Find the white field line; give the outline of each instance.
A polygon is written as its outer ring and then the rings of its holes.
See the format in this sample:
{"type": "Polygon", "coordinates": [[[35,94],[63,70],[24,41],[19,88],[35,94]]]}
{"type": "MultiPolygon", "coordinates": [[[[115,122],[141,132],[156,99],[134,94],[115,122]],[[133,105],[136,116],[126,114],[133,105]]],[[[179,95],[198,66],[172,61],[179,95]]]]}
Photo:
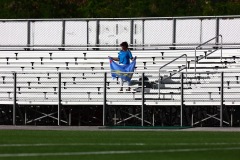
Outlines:
{"type": "Polygon", "coordinates": [[[32,147],[37,146],[35,147],[42,146],[142,146],[146,144],[142,143],[63,143],[65,144],[61,143],[40,143],[38,144],[0,144],[0,147],[32,147]]]}
{"type": "Polygon", "coordinates": [[[240,141],[239,143],[230,143],[221,142],[217,143],[47,143],[29,144],[0,144],[0,147],[33,147],[50,146],[146,146],[150,145],[159,146],[189,146],[201,145],[210,146],[227,145],[240,145],[240,141]]]}
{"type": "Polygon", "coordinates": [[[184,152],[195,152],[214,151],[226,151],[230,150],[231,151],[236,150],[240,150],[240,147],[232,147],[230,148],[199,148],[191,149],[193,148],[183,149],[174,149],[156,150],[144,150],[126,151],[105,151],[87,152],[70,152],[52,153],[22,153],[4,154],[0,154],[0,157],[35,157],[56,156],[67,156],[86,155],[105,155],[124,154],[134,154],[139,153],[137,154],[150,153],[165,153],[184,152]]]}

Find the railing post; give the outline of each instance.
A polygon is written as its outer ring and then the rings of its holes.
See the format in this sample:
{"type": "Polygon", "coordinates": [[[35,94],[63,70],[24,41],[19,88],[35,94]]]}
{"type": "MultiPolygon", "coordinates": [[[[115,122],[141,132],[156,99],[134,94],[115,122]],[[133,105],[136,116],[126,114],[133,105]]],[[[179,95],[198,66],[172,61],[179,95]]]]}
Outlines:
{"type": "Polygon", "coordinates": [[[85,21],[87,22],[87,41],[86,39],[87,43],[86,41],[87,45],[87,50],[89,50],[88,46],[89,44],[89,20],[85,21]]]}
{"type": "Polygon", "coordinates": [[[220,127],[224,126],[223,125],[223,109],[224,103],[223,105],[224,99],[224,72],[221,72],[221,97],[220,112],[220,127]]]}
{"type": "MultiPolygon", "coordinates": [[[[31,22],[29,21],[27,21],[27,46],[29,47],[31,44],[31,22]]],[[[29,48],[28,47],[28,49],[29,49],[29,48]]]]}
{"type": "Polygon", "coordinates": [[[173,32],[172,45],[175,46],[176,44],[176,18],[174,18],[173,21],[173,32]]]}
{"type": "Polygon", "coordinates": [[[103,95],[103,126],[105,126],[106,114],[106,110],[107,102],[106,104],[107,98],[107,72],[105,72],[104,75],[104,80],[103,95]]]}
{"type": "Polygon", "coordinates": [[[184,80],[184,75],[182,71],[181,74],[181,101],[180,116],[180,125],[182,128],[183,124],[183,114],[184,100],[184,84],[183,86],[184,82],[183,84],[184,80]]]}
{"type": "Polygon", "coordinates": [[[134,39],[134,20],[131,20],[130,23],[130,30],[131,28],[130,33],[130,45],[133,45],[134,39]]]}
{"type": "MultiPolygon", "coordinates": [[[[143,18],[142,23],[142,41],[143,47],[145,43],[145,34],[144,36],[145,32],[145,20],[143,18]]],[[[144,51],[144,47],[143,48],[144,51]]]]}
{"type": "Polygon", "coordinates": [[[200,19],[200,44],[202,44],[202,33],[203,35],[202,23],[203,19],[200,19]]]}
{"type": "Polygon", "coordinates": [[[61,117],[61,72],[59,72],[58,75],[58,127],[60,125],[61,117]]]}
{"type": "Polygon", "coordinates": [[[161,75],[160,70],[159,68],[158,82],[158,97],[160,101],[160,88],[161,80],[160,73],[161,75]]]}
{"type": "Polygon", "coordinates": [[[221,61],[222,59],[222,51],[223,43],[223,39],[222,35],[220,35],[221,39],[221,61]]]}
{"type": "Polygon", "coordinates": [[[217,16],[216,21],[216,44],[219,44],[219,18],[217,16]]]}
{"type": "MultiPolygon", "coordinates": [[[[65,41],[66,27],[66,22],[64,19],[62,22],[62,44],[63,48],[65,45],[65,41]]],[[[63,49],[64,51],[64,48],[63,49]]]]}
{"type": "MultiPolygon", "coordinates": [[[[98,19],[96,22],[96,46],[99,46],[100,41],[99,36],[100,38],[100,23],[98,19]]],[[[99,49],[98,47],[97,51],[99,49]]]]}
{"type": "Polygon", "coordinates": [[[145,84],[144,77],[144,73],[142,73],[142,83],[141,81],[142,85],[142,99],[141,114],[141,126],[144,126],[144,112],[145,98],[145,84]]]}
{"type": "Polygon", "coordinates": [[[12,121],[13,125],[16,125],[16,113],[17,101],[16,103],[17,99],[17,92],[16,94],[17,90],[17,74],[15,71],[13,75],[14,77],[14,88],[13,103],[13,113],[12,111],[13,115],[13,119],[12,117],[13,123],[12,121]]]}
{"type": "Polygon", "coordinates": [[[196,74],[196,69],[197,57],[196,58],[197,52],[197,46],[195,49],[195,76],[196,74]]]}

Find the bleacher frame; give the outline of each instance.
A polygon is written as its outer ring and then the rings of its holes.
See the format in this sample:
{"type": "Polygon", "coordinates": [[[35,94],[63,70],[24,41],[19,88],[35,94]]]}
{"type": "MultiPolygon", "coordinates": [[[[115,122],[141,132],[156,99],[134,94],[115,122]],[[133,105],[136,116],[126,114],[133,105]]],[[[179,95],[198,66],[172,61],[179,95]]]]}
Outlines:
{"type": "MultiPolygon", "coordinates": [[[[61,96],[65,93],[62,81],[62,72],[57,72],[58,77],[55,83],[58,86],[56,91],[57,99],[50,98],[45,101],[35,101],[30,99],[22,100],[18,98],[19,93],[24,94],[24,92],[18,91],[17,86],[18,78],[18,74],[28,74],[23,72],[10,72],[13,76],[13,96],[3,103],[2,100],[0,106],[2,115],[4,112],[6,116],[2,116],[1,123],[6,124],[36,124],[49,125],[48,123],[52,122],[51,125],[72,125],[71,114],[75,114],[94,113],[98,115],[89,115],[88,119],[96,120],[95,124],[80,121],[76,124],[89,125],[140,125],[144,126],[149,125],[153,126],[158,125],[201,126],[236,126],[238,123],[238,117],[233,117],[236,113],[232,110],[238,110],[240,103],[239,93],[235,90],[240,88],[240,84],[237,80],[231,84],[229,81],[224,81],[224,79],[234,78],[239,73],[231,72],[227,73],[221,72],[198,72],[196,77],[195,72],[182,72],[175,76],[175,80],[180,81],[178,92],[170,92],[171,98],[160,98],[150,99],[146,96],[153,94],[158,95],[159,93],[153,89],[150,93],[145,91],[148,81],[141,82],[141,92],[130,92],[118,93],[109,91],[109,81],[110,72],[102,72],[102,78],[103,82],[100,83],[102,87],[96,94],[102,95],[102,99],[96,101],[93,97],[87,100],[84,99],[79,101],[63,100],[61,96]],[[204,91],[199,91],[211,83],[217,85],[215,88],[204,91]],[[139,94],[139,99],[133,99],[129,95],[139,94]],[[120,98],[122,94],[126,94],[130,97],[120,98]],[[110,94],[114,94],[114,98],[108,98],[110,94]],[[77,113],[76,108],[80,108],[81,113],[77,113]],[[4,117],[9,117],[5,121],[4,122],[4,117]],[[47,117],[46,124],[43,122],[47,117]],[[234,97],[231,96],[233,92],[234,97]],[[26,111],[30,112],[29,115],[26,111]]],[[[87,85],[82,92],[87,93],[91,93],[91,89],[87,85]]],[[[145,73],[139,73],[144,81],[145,73]]],[[[27,95],[32,95],[31,91],[25,93],[27,95]]],[[[71,91],[76,94],[81,92],[71,91]]],[[[165,85],[171,85],[170,81],[165,85]]],[[[167,93],[163,92],[159,94],[163,95],[167,93]]],[[[75,74],[82,74],[80,71],[75,74]]],[[[80,89],[76,86],[75,90],[80,89]]],[[[39,95],[42,91],[36,93],[39,95]]],[[[155,74],[158,75],[157,71],[155,74]]]]}

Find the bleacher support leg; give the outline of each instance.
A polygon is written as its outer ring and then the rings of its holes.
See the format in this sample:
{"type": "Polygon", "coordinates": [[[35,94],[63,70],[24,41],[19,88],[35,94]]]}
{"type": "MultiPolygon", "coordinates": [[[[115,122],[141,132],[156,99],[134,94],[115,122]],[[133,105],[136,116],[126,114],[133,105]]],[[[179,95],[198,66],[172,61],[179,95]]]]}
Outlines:
{"type": "Polygon", "coordinates": [[[224,95],[223,97],[224,93],[224,74],[225,73],[221,72],[221,98],[220,113],[220,127],[224,126],[223,125],[223,104],[224,106],[223,101],[224,95]]]}
{"type": "Polygon", "coordinates": [[[17,99],[16,95],[17,97],[16,91],[17,93],[17,73],[12,74],[14,75],[14,91],[13,106],[13,113],[12,111],[13,115],[13,119],[12,117],[13,125],[16,125],[16,108],[17,102],[16,104],[17,99]]]}
{"type": "Polygon", "coordinates": [[[141,114],[141,126],[144,126],[144,109],[145,99],[145,95],[144,94],[145,90],[143,89],[145,89],[144,85],[145,87],[144,82],[144,73],[142,73],[142,83],[141,81],[142,85],[142,101],[141,114]]]}
{"type": "Polygon", "coordinates": [[[183,83],[183,77],[184,75],[182,71],[181,74],[181,102],[180,115],[180,125],[182,128],[183,124],[183,107],[184,103],[183,105],[184,98],[183,93],[184,93],[184,89],[183,86],[184,88],[183,83]]]}
{"type": "Polygon", "coordinates": [[[60,126],[61,116],[60,117],[61,109],[61,74],[59,71],[58,76],[58,126],[60,126]]]}
{"type": "Polygon", "coordinates": [[[106,96],[107,81],[107,72],[105,72],[104,75],[104,85],[103,90],[104,88],[103,102],[103,126],[105,126],[105,120],[106,114],[105,116],[106,108],[107,103],[106,105],[107,97],[106,99],[107,94],[106,96]]]}

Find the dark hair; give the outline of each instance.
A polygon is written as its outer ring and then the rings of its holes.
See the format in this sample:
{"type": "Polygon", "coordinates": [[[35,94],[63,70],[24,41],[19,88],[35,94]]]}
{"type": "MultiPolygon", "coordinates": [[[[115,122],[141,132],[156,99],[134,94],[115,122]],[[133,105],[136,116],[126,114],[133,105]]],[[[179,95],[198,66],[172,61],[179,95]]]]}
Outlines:
{"type": "Polygon", "coordinates": [[[125,46],[124,47],[128,48],[128,43],[127,42],[123,42],[119,45],[121,46],[125,46]]]}

